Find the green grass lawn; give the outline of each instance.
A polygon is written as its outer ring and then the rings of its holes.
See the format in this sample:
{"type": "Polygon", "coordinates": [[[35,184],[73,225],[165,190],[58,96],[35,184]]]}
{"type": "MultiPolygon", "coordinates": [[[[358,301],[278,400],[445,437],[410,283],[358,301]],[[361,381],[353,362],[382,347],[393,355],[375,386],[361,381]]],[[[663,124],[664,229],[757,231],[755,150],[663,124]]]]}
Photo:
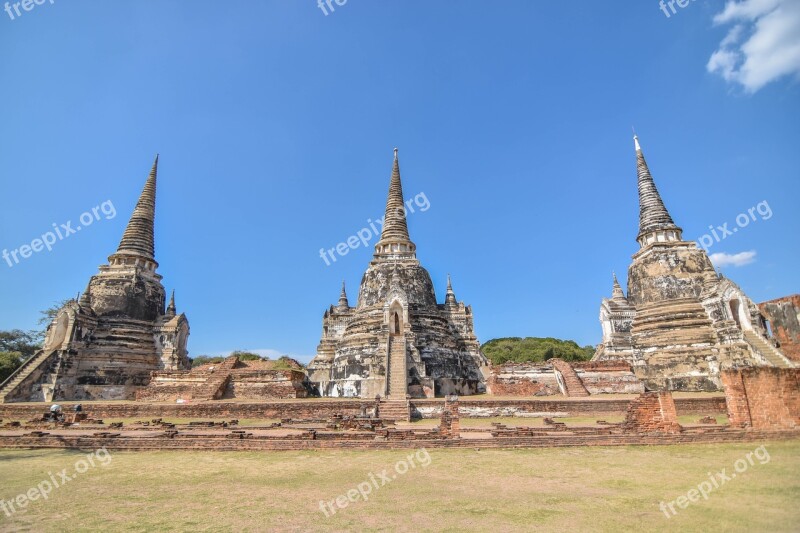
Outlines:
{"type": "MultiPolygon", "coordinates": [[[[52,492],[47,500],[36,500],[8,517],[0,511],[0,531],[365,531],[618,531],[622,530],[741,531],[800,531],[800,441],[766,443],[769,462],[754,464],[710,494],[669,519],[659,510],[659,502],[675,500],[708,479],[708,472],[733,471],[735,463],[762,443],[644,447],[601,447],[506,450],[430,450],[428,467],[423,453],[415,461],[418,466],[372,492],[367,502],[360,498],[326,519],[320,508],[320,500],[331,501],[386,469],[392,474],[397,461],[403,460],[411,451],[342,451],[234,453],[194,452],[114,453],[107,466],[95,466],[52,492]]],[[[70,473],[85,453],[69,451],[0,450],[0,498],[10,501],[66,467],[70,473]]]]}

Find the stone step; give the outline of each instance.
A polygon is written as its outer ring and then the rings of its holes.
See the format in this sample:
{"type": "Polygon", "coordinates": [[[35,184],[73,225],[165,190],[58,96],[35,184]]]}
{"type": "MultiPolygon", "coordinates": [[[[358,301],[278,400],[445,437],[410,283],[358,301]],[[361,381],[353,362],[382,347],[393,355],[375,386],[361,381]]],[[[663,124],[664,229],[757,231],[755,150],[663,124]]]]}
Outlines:
{"type": "Polygon", "coordinates": [[[382,419],[400,421],[410,421],[410,404],[408,400],[393,400],[389,399],[380,403],[379,408],[379,417],[382,419]]]}
{"type": "Polygon", "coordinates": [[[6,397],[12,393],[22,382],[42,364],[49,359],[53,352],[46,352],[42,350],[29,359],[0,385],[0,402],[4,402],[6,397]]]}
{"type": "Polygon", "coordinates": [[[389,351],[389,367],[387,370],[388,374],[388,396],[394,398],[405,398],[407,390],[406,352],[406,345],[405,338],[401,336],[390,336],[388,349],[389,351]]]}
{"type": "Polygon", "coordinates": [[[567,396],[572,397],[586,397],[590,395],[574,369],[568,362],[559,359],[555,359],[551,361],[556,371],[560,372],[564,380],[567,396]]]}
{"type": "Polygon", "coordinates": [[[794,366],[786,360],[779,351],[763,338],[757,334],[751,331],[744,331],[744,337],[747,342],[772,365],[779,368],[791,368],[794,366]]]}

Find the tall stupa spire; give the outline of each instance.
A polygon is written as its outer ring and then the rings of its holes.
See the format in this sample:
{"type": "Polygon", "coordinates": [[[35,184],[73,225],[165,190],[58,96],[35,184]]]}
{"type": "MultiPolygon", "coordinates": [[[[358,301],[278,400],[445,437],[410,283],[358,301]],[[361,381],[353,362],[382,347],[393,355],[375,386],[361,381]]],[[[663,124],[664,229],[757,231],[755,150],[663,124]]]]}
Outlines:
{"type": "Polygon", "coordinates": [[[637,160],[638,188],[640,211],[639,233],[636,239],[642,247],[656,241],[681,241],[682,230],[674,222],[666,208],[653,180],[639,143],[638,136],[634,135],[634,142],[637,160]]]}
{"type": "Polygon", "coordinates": [[[445,305],[453,305],[457,304],[456,296],[452,287],[451,278],[449,273],[447,276],[447,285],[445,301],[445,305]]]}
{"type": "Polygon", "coordinates": [[[152,168],[132,215],[125,230],[119,246],[115,255],[125,255],[136,256],[154,262],[154,227],[158,158],[157,154],[152,168]]]}
{"type": "Polygon", "coordinates": [[[414,259],[416,247],[410,239],[407,224],[402,186],[399,167],[398,150],[394,148],[394,159],[381,238],[376,245],[375,258],[402,259],[414,259]]]}
{"type": "Polygon", "coordinates": [[[349,309],[349,303],[348,298],[346,292],[345,281],[343,280],[342,284],[341,291],[338,303],[338,307],[341,309],[349,309]]]}

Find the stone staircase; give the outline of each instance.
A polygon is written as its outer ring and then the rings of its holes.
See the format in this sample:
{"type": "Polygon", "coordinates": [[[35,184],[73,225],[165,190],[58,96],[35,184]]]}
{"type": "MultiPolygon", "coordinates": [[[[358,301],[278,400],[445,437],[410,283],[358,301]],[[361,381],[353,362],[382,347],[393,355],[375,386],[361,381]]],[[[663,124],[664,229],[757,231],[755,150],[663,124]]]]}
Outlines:
{"type": "Polygon", "coordinates": [[[26,361],[0,385],[0,403],[5,403],[7,397],[9,397],[19,385],[43,364],[45,364],[54,353],[53,351],[46,352],[42,349],[26,361]]]}
{"type": "Polygon", "coordinates": [[[590,394],[577,374],[572,365],[567,362],[560,359],[552,359],[547,362],[553,365],[555,371],[560,372],[563,378],[566,391],[566,396],[571,397],[588,397],[590,394]]]}
{"type": "Polygon", "coordinates": [[[744,337],[748,344],[774,367],[783,368],[794,368],[793,364],[765,339],[753,331],[744,330],[744,337]]]}
{"type": "Polygon", "coordinates": [[[392,400],[405,400],[407,393],[406,349],[406,344],[404,336],[390,336],[389,341],[389,364],[387,370],[388,374],[388,398],[392,400]]]}
{"type": "Polygon", "coordinates": [[[210,375],[206,381],[193,396],[194,400],[204,401],[217,400],[222,398],[231,376],[231,372],[239,360],[237,356],[231,356],[215,367],[214,373],[210,375]]]}
{"type": "Polygon", "coordinates": [[[410,422],[411,416],[410,401],[406,399],[400,400],[386,399],[388,400],[382,400],[379,405],[379,418],[386,420],[410,422]]]}
{"type": "Polygon", "coordinates": [[[51,402],[56,400],[56,391],[60,376],[65,370],[71,368],[71,362],[65,356],[65,351],[58,351],[53,358],[50,359],[49,366],[49,372],[40,379],[39,384],[44,402],[51,402]]]}

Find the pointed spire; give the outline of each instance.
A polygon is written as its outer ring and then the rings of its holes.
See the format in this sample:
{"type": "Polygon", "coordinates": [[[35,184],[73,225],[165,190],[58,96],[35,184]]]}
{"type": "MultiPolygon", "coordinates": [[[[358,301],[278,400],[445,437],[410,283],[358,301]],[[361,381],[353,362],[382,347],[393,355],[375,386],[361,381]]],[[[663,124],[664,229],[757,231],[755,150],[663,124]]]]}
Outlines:
{"type": "Polygon", "coordinates": [[[399,166],[398,151],[395,147],[393,166],[381,238],[377,244],[375,256],[390,256],[394,258],[414,258],[415,245],[411,241],[408,231],[399,166]]]}
{"type": "Polygon", "coordinates": [[[615,272],[612,271],[613,279],[612,299],[618,299],[620,298],[625,299],[625,295],[623,290],[617,279],[615,272]]]}
{"type": "Polygon", "coordinates": [[[345,282],[343,279],[341,291],[338,304],[338,309],[349,309],[349,303],[348,298],[346,293],[345,282]]]}
{"type": "Polygon", "coordinates": [[[450,275],[449,273],[447,276],[447,288],[446,292],[445,305],[451,306],[457,304],[457,300],[455,294],[453,290],[450,275]]]}
{"type": "Polygon", "coordinates": [[[639,232],[637,239],[642,247],[654,241],[671,241],[680,240],[682,231],[674,222],[666,208],[651,175],[638,140],[638,136],[634,135],[634,142],[637,160],[638,188],[640,208],[640,217],[639,232]]]}
{"type": "Polygon", "coordinates": [[[168,316],[172,317],[176,316],[175,294],[175,290],[173,288],[171,295],[169,303],[167,307],[166,314],[168,316]]]}
{"type": "Polygon", "coordinates": [[[156,192],[158,159],[157,155],[138,201],[118,247],[117,254],[127,254],[142,257],[149,260],[154,261],[154,227],[156,192]]]}

